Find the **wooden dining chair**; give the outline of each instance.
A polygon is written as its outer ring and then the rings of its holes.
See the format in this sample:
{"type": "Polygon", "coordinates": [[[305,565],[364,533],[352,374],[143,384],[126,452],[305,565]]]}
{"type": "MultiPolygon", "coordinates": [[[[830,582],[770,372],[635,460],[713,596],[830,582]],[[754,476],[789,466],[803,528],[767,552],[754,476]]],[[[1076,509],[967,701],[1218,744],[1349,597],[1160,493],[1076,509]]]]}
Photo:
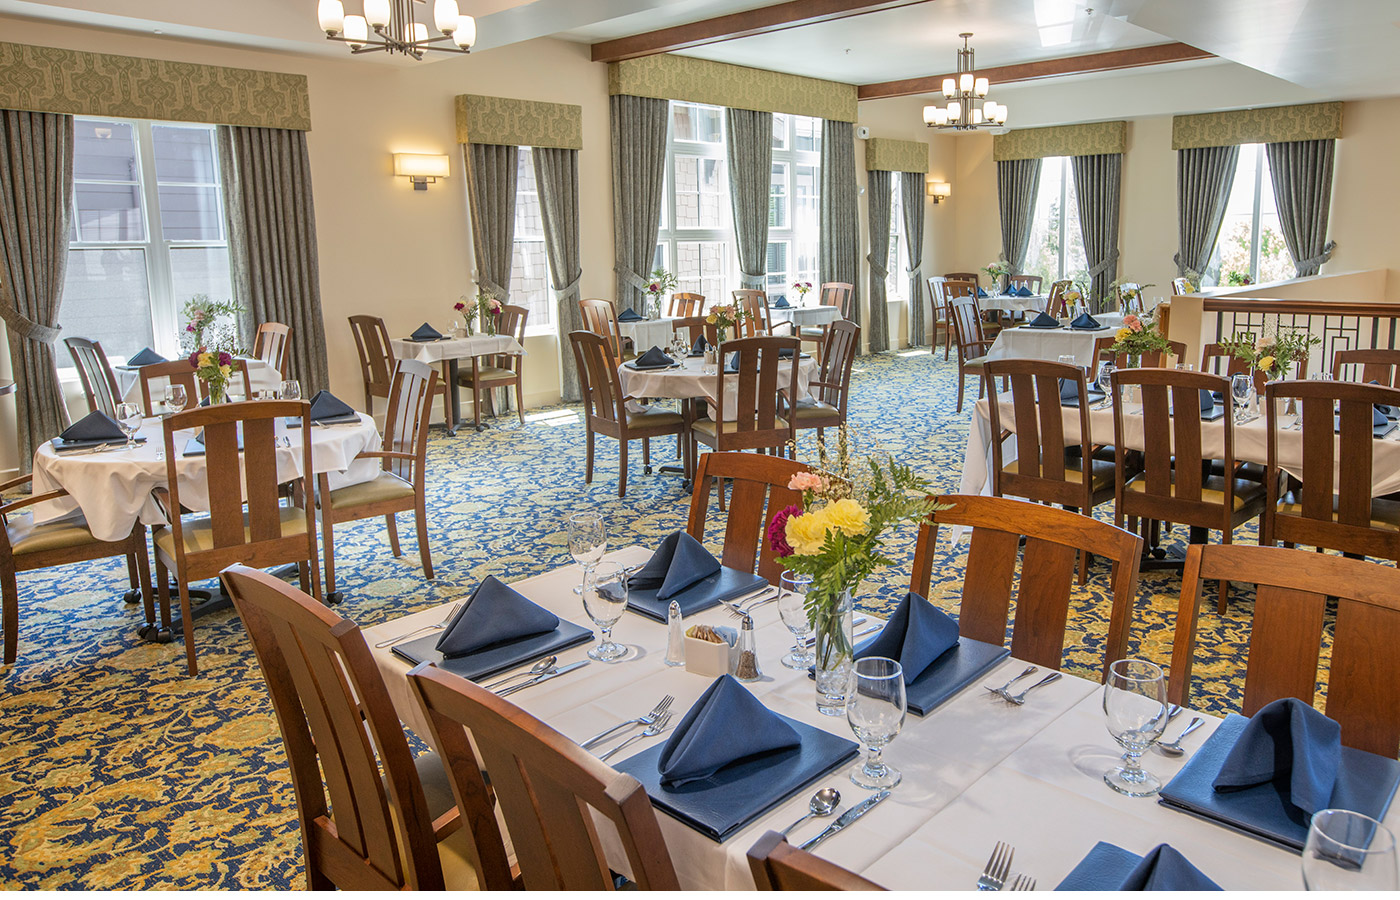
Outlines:
{"type": "Polygon", "coordinates": [[[1400,642],[1400,573],[1393,566],[1298,550],[1244,545],[1194,545],[1188,548],[1169,673],[1168,695],[1171,702],[1189,707],[1204,580],[1228,579],[1258,585],[1248,643],[1242,714],[1249,717],[1272,701],[1290,697],[1315,705],[1321,648],[1330,642],[1325,713],[1341,725],[1341,743],[1394,760],[1400,750],[1400,655],[1393,651],[1400,642]],[[1335,618],[1326,614],[1330,603],[1335,603],[1335,618]]]}
{"type": "MultiPolygon", "coordinates": [[[[359,315],[348,318],[355,339],[363,380],[365,403],[365,412],[373,416],[373,398],[378,397],[388,400],[392,394],[392,381],[396,360],[387,328],[382,318],[374,316],[359,315]]],[[[450,431],[454,429],[455,419],[449,387],[444,377],[434,389],[442,396],[446,427],[450,431]]],[[[447,371],[447,364],[443,363],[443,372],[447,371]]]]}
{"type": "Polygon", "coordinates": [[[494,795],[516,853],[520,886],[527,890],[612,890],[615,885],[597,823],[605,819],[615,831],[637,889],[679,891],[679,884],[663,834],[645,788],[631,775],[619,773],[530,713],[461,677],[426,662],[413,668],[407,676],[413,694],[424,711],[434,743],[443,753],[459,808],[472,830],[490,832],[490,856],[483,852],[483,889],[504,891],[515,886],[504,851],[496,854],[494,795]]]}
{"type": "Polygon", "coordinates": [[[634,357],[635,353],[631,349],[630,341],[622,336],[617,318],[616,310],[612,301],[600,299],[581,299],[579,302],[584,328],[588,331],[604,338],[607,342],[610,353],[617,364],[634,357]]]}
{"type": "MultiPolygon", "coordinates": [[[[144,414],[148,417],[159,415],[164,399],[163,394],[152,397],[152,382],[163,382],[168,385],[180,385],[185,388],[187,404],[193,405],[209,397],[209,383],[197,378],[195,370],[187,359],[178,359],[172,361],[142,366],[139,371],[139,380],[144,414]]],[[[251,381],[247,369],[246,360],[236,357],[232,359],[229,389],[233,388],[236,382],[243,389],[243,399],[251,399],[251,381]]]]}
{"type": "MultiPolygon", "coordinates": [[[[101,541],[93,535],[83,517],[78,515],[43,524],[34,524],[31,506],[69,496],[65,490],[57,489],[13,496],[0,501],[0,630],[3,636],[4,664],[15,663],[17,656],[19,601],[17,574],[74,563],[125,556],[131,589],[125,598],[132,603],[138,595],[144,602],[147,622],[154,623],[155,618],[151,587],[145,526],[137,522],[129,535],[117,541],[101,541]]],[[[0,495],[22,490],[32,490],[32,473],[0,483],[0,495]]]]}
{"type": "Polygon", "coordinates": [[[437,371],[426,363],[401,359],[396,365],[380,450],[362,450],[354,459],[379,459],[383,470],[374,480],[331,490],[330,473],[322,472],[317,476],[319,517],[321,525],[326,596],[333,603],[340,598],[335,589],[334,526],[341,523],[384,515],[392,554],[397,558],[401,553],[396,523],[396,513],[414,512],[419,554],[425,577],[430,580],[434,577],[427,527],[425,473],[430,408],[437,382],[437,371]]]}
{"type": "Polygon", "coordinates": [[[1222,375],[1228,378],[1238,373],[1248,373],[1251,369],[1250,365],[1246,360],[1238,358],[1228,352],[1218,343],[1205,343],[1202,348],[1200,371],[1212,374],[1222,375]]]}
{"type": "Polygon", "coordinates": [[[1068,317],[1070,313],[1067,301],[1064,297],[1065,292],[1073,286],[1073,282],[1068,279],[1053,281],[1046,302],[1045,312],[1052,317],[1060,319],[1068,317]]]}
{"type": "Polygon", "coordinates": [[[929,301],[932,332],[930,342],[931,353],[936,353],[938,345],[938,336],[940,329],[943,334],[943,345],[945,352],[945,361],[950,357],[953,338],[953,328],[947,304],[943,297],[942,286],[944,282],[941,276],[930,276],[925,279],[925,285],[929,301]]]}
{"type": "Polygon", "coordinates": [[[948,281],[971,282],[974,288],[974,292],[980,285],[980,273],[976,272],[950,272],[944,274],[944,278],[948,281]]]}
{"type": "Polygon", "coordinates": [[[167,486],[154,491],[169,524],[156,527],[153,533],[158,595],[163,628],[171,628],[169,570],[174,570],[178,583],[188,673],[197,675],[189,583],[217,576],[222,569],[237,562],[267,568],[296,562],[299,568],[301,586],[320,598],[321,594],[313,503],[281,505],[280,483],[292,483],[294,497],[311,498],[313,470],[308,401],[256,401],[197,407],[164,419],[164,446],[167,486]],[[209,512],[184,518],[178,469],[191,433],[202,429],[206,473],[218,473],[216,477],[205,477],[209,512]],[[276,422],[287,417],[301,418],[303,439],[299,451],[302,476],[286,479],[278,472],[276,422]]]}
{"type": "Polygon", "coordinates": [[[1341,349],[1334,353],[1331,373],[1334,380],[1364,383],[1376,382],[1381,385],[1400,388],[1400,349],[1369,349],[1341,349]]]}
{"type": "MultiPolygon", "coordinates": [[[[745,338],[770,335],[773,327],[766,292],[762,290],[752,289],[737,289],[732,291],[733,303],[748,315],[736,326],[736,336],[745,338]]],[[[780,323],[791,330],[791,323],[780,323]]]]}
{"type": "Polygon", "coordinates": [[[95,341],[80,337],[64,338],[64,343],[75,363],[89,411],[94,412],[100,411],[113,418],[117,419],[117,407],[122,401],[122,396],[117,384],[114,373],[99,341],[95,341]]]}
{"type": "Polygon", "coordinates": [[[758,891],[885,891],[883,887],[833,863],[790,845],[784,834],[768,830],[745,854],[758,891]]]}
{"type": "Polygon", "coordinates": [[[470,831],[456,810],[441,759],[431,751],[414,759],[380,671],[358,625],[274,577],[239,564],[224,569],[221,579],[244,626],[261,669],[281,733],[295,795],[308,888],[372,891],[474,889],[479,886],[476,846],[487,841],[488,824],[474,821],[470,831]]]}
{"type": "MultiPolygon", "coordinates": [[[[859,344],[860,327],[848,320],[840,320],[829,325],[826,345],[820,357],[818,376],[809,385],[810,397],[798,402],[791,412],[796,430],[816,429],[818,442],[823,441],[825,428],[838,428],[845,424],[850,392],[850,384],[856,348],[859,344]]],[[[785,406],[783,415],[789,415],[785,406]]]]}
{"type": "MultiPolygon", "coordinates": [[[[992,492],[997,497],[1011,496],[1058,505],[1092,517],[1092,507],[1115,498],[1115,463],[1094,458],[1085,372],[1080,366],[1033,359],[990,360],[984,367],[992,441],[992,492]],[[1072,414],[1078,421],[1079,440],[1068,438],[1060,385],[1066,381],[1077,386],[1078,410],[1072,414]],[[999,377],[1009,381],[1014,428],[1003,430],[1002,413],[993,381],[999,377]],[[1009,431],[1016,435],[1017,459],[1005,461],[1003,442],[1009,431]]],[[[1082,585],[1087,579],[1090,555],[1081,554],[1079,578],[1082,585]]]]}
{"type": "Polygon", "coordinates": [[[699,316],[703,311],[705,300],[704,294],[690,292],[676,292],[671,295],[666,313],[667,317],[690,317],[699,316]]]}
{"type": "MultiPolygon", "coordinates": [[[[473,357],[471,367],[459,368],[458,383],[472,392],[475,420],[479,422],[481,402],[484,395],[490,415],[496,416],[494,398],[496,389],[515,388],[516,405],[520,426],[525,424],[523,413],[523,354],[502,354],[494,356],[473,357]]],[[[524,345],[528,308],[516,305],[504,305],[498,317],[497,334],[514,338],[519,345],[524,345]]]]}
{"type": "Polygon", "coordinates": [[[794,422],[779,415],[779,394],[789,400],[798,382],[800,343],[795,337],[754,337],[726,342],[723,346],[724,359],[719,359],[712,402],[717,418],[698,419],[691,424],[692,459],[696,459],[694,442],[702,443],[714,451],[749,450],[772,451],[779,454],[796,439],[794,422]],[[779,370],[785,366],[789,369],[788,388],[779,389],[779,370]],[[727,361],[737,355],[737,372],[725,373],[727,361]],[[738,385],[733,397],[725,388],[726,382],[738,385]],[[782,350],[792,350],[789,358],[780,358],[782,350]]]}
{"type": "Polygon", "coordinates": [[[1400,501],[1373,498],[1373,412],[1375,404],[1400,406],[1400,389],[1348,382],[1291,380],[1268,382],[1265,393],[1265,412],[1268,432],[1266,482],[1268,489],[1260,544],[1271,546],[1281,542],[1287,547],[1300,544],[1400,562],[1400,501]],[[1301,484],[1291,478],[1285,483],[1279,448],[1282,425],[1279,408],[1285,400],[1294,399],[1301,413],[1301,484]]]}
{"type": "Polygon", "coordinates": [[[952,506],[936,512],[919,528],[909,590],[928,598],[939,526],[962,526],[971,530],[958,619],[960,635],[998,646],[1005,644],[1014,592],[1015,618],[1010,651],[1015,658],[1056,670],[1062,667],[1076,557],[1086,553],[1110,561],[1108,627],[1103,639],[1103,676],[1112,662],[1126,657],[1137,594],[1142,543],[1139,537],[1114,525],[1061,509],[1015,499],[968,495],[948,495],[937,499],[952,506]],[[1018,543],[1021,566],[1017,576],[1018,543]]]}
{"type": "MultiPolygon", "coordinates": [[[[855,309],[853,304],[854,294],[854,284],[839,282],[828,282],[820,285],[818,293],[819,305],[834,307],[840,311],[840,320],[854,322],[855,309]]],[[[825,349],[831,323],[819,326],[794,327],[792,333],[805,343],[814,344],[819,362],[825,349]]]]}
{"type": "Polygon", "coordinates": [[[672,332],[679,332],[684,331],[690,344],[694,346],[695,341],[702,335],[704,335],[708,346],[715,346],[718,342],[717,335],[718,329],[716,325],[707,322],[706,317],[702,315],[676,318],[671,323],[672,332]]]}
{"type": "MultiPolygon", "coordinates": [[[[1167,352],[1150,352],[1142,354],[1139,360],[1139,366],[1149,368],[1163,368],[1169,365],[1170,359],[1175,359],[1179,362],[1185,358],[1186,346],[1184,342],[1168,340],[1169,348],[1167,352]]],[[[1093,357],[1096,367],[1099,362],[1111,359],[1117,368],[1130,368],[1131,359],[1127,353],[1112,354],[1112,348],[1117,341],[1116,336],[1098,337],[1094,343],[1093,357]]]]}
{"type": "Polygon", "coordinates": [[[985,383],[982,377],[987,354],[994,342],[985,337],[978,303],[975,295],[953,295],[949,292],[961,289],[952,282],[944,282],[945,295],[949,296],[949,313],[955,331],[958,354],[958,388],[957,411],[961,411],[965,395],[966,379],[970,376],[977,379],[979,387],[979,398],[985,395],[985,383]]]}
{"type": "Polygon", "coordinates": [[[1018,289],[1023,287],[1027,288],[1034,294],[1040,294],[1043,281],[1043,277],[1038,275],[1018,274],[1008,276],[1007,282],[1009,289],[1018,289]]]}
{"type": "MultiPolygon", "coordinates": [[[[689,428],[690,405],[682,403],[679,412],[658,408],[649,408],[634,412],[628,408],[628,400],[634,400],[623,391],[617,365],[606,338],[588,331],[575,331],[569,335],[577,368],[584,410],[586,434],[585,484],[591,483],[594,469],[595,436],[600,434],[617,440],[619,444],[618,497],[625,497],[628,469],[628,447],[631,440],[642,439],[645,472],[650,473],[650,438],[673,435],[686,447],[691,446],[686,438],[689,428]]],[[[685,462],[684,471],[692,471],[693,454],[685,462]]]]}
{"type": "Polygon", "coordinates": [[[286,380],[288,375],[290,326],[275,322],[264,322],[258,326],[255,338],[253,357],[262,361],[278,372],[282,380],[286,380]]]}
{"type": "MultiPolygon", "coordinates": [[[[1113,404],[1116,472],[1114,524],[1134,531],[1141,520],[1145,529],[1150,521],[1178,523],[1192,528],[1191,542],[1204,542],[1206,529],[1220,529],[1222,544],[1231,544],[1234,528],[1262,514],[1266,492],[1261,482],[1239,477],[1234,452],[1234,422],[1229,410],[1218,421],[1223,434],[1223,446],[1220,457],[1203,456],[1203,424],[1199,413],[1201,391],[1218,392],[1226,399],[1230,396],[1229,380],[1221,376],[1160,368],[1120,369],[1113,374],[1113,404]],[[1143,451],[1127,450],[1125,426],[1128,416],[1139,415],[1143,431],[1143,451]],[[1141,412],[1131,413],[1124,408],[1122,388],[1136,386],[1140,389],[1141,412]],[[1222,472],[1236,473],[1227,479],[1222,472]]],[[[1218,585],[1218,610],[1223,616],[1228,604],[1228,579],[1218,585]]]]}
{"type": "Polygon", "coordinates": [[[802,507],[802,492],[788,489],[788,483],[795,474],[812,471],[807,465],[787,458],[740,452],[716,452],[705,454],[700,460],[692,488],[687,532],[697,540],[703,542],[708,509],[711,482],[718,483],[722,497],[725,479],[733,483],[724,534],[722,564],[743,572],[755,572],[776,586],[785,568],[767,539],[768,525],[777,512],[789,506],[802,507]]]}

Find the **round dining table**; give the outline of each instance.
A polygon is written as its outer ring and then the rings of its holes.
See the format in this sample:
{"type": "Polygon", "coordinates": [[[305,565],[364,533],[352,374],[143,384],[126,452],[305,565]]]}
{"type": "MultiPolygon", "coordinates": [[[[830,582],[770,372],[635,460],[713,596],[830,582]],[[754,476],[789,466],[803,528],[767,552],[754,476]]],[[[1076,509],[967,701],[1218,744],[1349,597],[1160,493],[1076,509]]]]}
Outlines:
{"type": "MultiPolygon", "coordinates": [[[[673,366],[656,369],[636,368],[631,361],[619,365],[622,389],[631,398],[701,399],[709,403],[712,416],[719,394],[719,376],[715,373],[705,374],[703,358],[698,357],[686,357],[673,366]]],[[[795,402],[807,397],[816,362],[809,354],[801,354],[799,358],[795,394],[791,399],[795,402]]],[[[728,373],[724,379],[724,406],[730,418],[737,405],[738,378],[736,373],[728,373]]],[[[791,380],[791,365],[782,364],[778,370],[778,389],[788,390],[791,380]]],[[[633,405],[633,411],[640,409],[640,405],[633,405]]]]}

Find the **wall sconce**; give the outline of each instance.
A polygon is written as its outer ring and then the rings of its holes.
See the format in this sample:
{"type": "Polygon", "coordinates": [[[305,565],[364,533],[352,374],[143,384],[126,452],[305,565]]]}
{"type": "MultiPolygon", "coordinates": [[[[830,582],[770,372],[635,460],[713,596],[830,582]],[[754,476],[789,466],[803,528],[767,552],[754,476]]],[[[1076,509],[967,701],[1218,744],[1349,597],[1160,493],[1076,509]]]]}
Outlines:
{"type": "Polygon", "coordinates": [[[449,174],[449,157],[444,155],[405,153],[394,153],[393,157],[394,165],[394,175],[408,177],[413,184],[413,190],[426,190],[429,182],[435,183],[438,178],[446,178],[449,174]]]}
{"type": "Polygon", "coordinates": [[[927,195],[932,198],[934,204],[938,204],[943,199],[948,198],[951,194],[951,186],[949,183],[930,180],[926,182],[927,195]]]}

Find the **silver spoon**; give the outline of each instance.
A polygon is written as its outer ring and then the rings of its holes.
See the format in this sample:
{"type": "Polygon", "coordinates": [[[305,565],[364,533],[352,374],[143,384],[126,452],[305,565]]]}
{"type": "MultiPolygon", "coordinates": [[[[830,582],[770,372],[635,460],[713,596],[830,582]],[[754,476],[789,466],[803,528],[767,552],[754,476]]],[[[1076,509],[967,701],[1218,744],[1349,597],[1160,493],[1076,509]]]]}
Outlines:
{"type": "Polygon", "coordinates": [[[809,812],[784,829],[779,833],[785,836],[796,827],[811,818],[824,818],[830,816],[839,804],[841,797],[840,792],[834,788],[828,787],[820,790],[814,794],[809,803],[809,812]]]}
{"type": "Polygon", "coordinates": [[[422,627],[406,633],[382,641],[375,644],[376,648],[381,649],[422,633],[445,628],[449,625],[460,607],[462,603],[456,603],[451,608],[445,618],[439,623],[422,627]]]}
{"type": "Polygon", "coordinates": [[[556,665],[558,659],[556,655],[551,655],[539,660],[530,670],[510,675],[482,687],[487,690],[493,690],[513,680],[543,674],[556,665]]]}
{"type": "Polygon", "coordinates": [[[1203,719],[1199,716],[1193,717],[1181,734],[1173,741],[1156,743],[1157,749],[1167,756],[1176,757],[1183,755],[1185,751],[1181,744],[1182,739],[1204,724],[1203,719]]]}

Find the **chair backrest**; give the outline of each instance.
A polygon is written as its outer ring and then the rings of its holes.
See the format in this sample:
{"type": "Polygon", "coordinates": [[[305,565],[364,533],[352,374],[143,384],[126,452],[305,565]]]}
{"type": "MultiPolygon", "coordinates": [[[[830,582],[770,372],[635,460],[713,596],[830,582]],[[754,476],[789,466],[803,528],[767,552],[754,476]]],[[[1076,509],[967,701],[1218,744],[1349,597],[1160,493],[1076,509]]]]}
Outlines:
{"type": "Polygon", "coordinates": [[[971,282],[975,288],[980,286],[980,273],[976,272],[950,272],[943,275],[949,281],[960,281],[971,282]]]}
{"type": "Polygon", "coordinates": [[[1347,349],[1334,352],[1332,372],[1333,379],[1366,383],[1372,382],[1391,387],[1400,387],[1400,349],[1347,349]]]}
{"type": "Polygon", "coordinates": [[[1043,277],[1038,275],[1017,274],[1008,276],[1008,287],[1015,288],[1026,287],[1036,294],[1040,293],[1043,277]]]}
{"type": "MultiPolygon", "coordinates": [[[[1160,368],[1167,366],[1169,358],[1174,358],[1181,362],[1186,352],[1185,342],[1168,340],[1169,349],[1166,353],[1158,352],[1150,352],[1142,354],[1138,362],[1141,367],[1160,368]]],[[[1111,349],[1117,340],[1114,336],[1096,338],[1094,346],[1094,359],[1096,364],[1111,355],[1111,349]]],[[[1121,352],[1111,357],[1117,368],[1128,368],[1131,361],[1128,354],[1121,352]]]]}
{"type": "MultiPolygon", "coordinates": [[[[525,890],[612,890],[613,880],[594,816],[606,819],[615,827],[633,879],[641,890],[679,890],[678,881],[654,811],[644,788],[633,776],[617,772],[535,717],[491,692],[431,664],[421,664],[408,673],[409,686],[426,714],[434,744],[444,756],[462,817],[473,827],[495,828],[495,813],[489,801],[493,793],[514,847],[525,890]]],[[[508,891],[512,886],[504,852],[499,858],[483,859],[482,888],[508,891]]]]}
{"type": "Polygon", "coordinates": [[[1260,546],[1211,544],[1188,546],[1167,691],[1172,702],[1189,705],[1202,581],[1226,579],[1258,585],[1251,624],[1242,713],[1250,716],[1270,702],[1290,696],[1313,704],[1319,676],[1320,650],[1331,631],[1325,713],[1340,724],[1342,744],[1394,759],[1400,749],[1400,656],[1393,651],[1400,639],[1400,573],[1392,566],[1299,550],[1260,546]],[[1325,623],[1329,597],[1336,597],[1335,621],[1329,629],[1325,623]]]}
{"type": "Polygon", "coordinates": [[[296,798],[310,889],[444,890],[444,879],[427,805],[402,728],[380,673],[358,626],[273,576],[235,564],[222,572],[222,580],[247,631],[264,676],[282,734],[296,798]]]}
{"type": "Polygon", "coordinates": [[[383,319],[376,316],[359,315],[348,317],[355,340],[366,393],[370,396],[387,396],[390,389],[395,359],[388,332],[383,319]]]}
{"type": "MultiPolygon", "coordinates": [[[[1090,433],[1085,371],[1077,365],[1031,359],[989,360],[984,367],[993,451],[993,492],[998,496],[1015,496],[1088,510],[1093,483],[1090,474],[1094,441],[1090,433]],[[1015,472],[1004,471],[1000,404],[996,388],[996,378],[1009,380],[1017,448],[1015,472]],[[1062,410],[1061,387],[1062,380],[1077,385],[1079,401],[1079,438],[1077,442],[1067,436],[1062,410]],[[1078,480],[1068,476],[1066,448],[1077,448],[1084,471],[1078,480]]],[[[1096,443],[1105,443],[1107,435],[1101,435],[1096,443]]]]}
{"type": "Polygon", "coordinates": [[[737,450],[782,446],[791,438],[791,430],[778,417],[779,368],[786,366],[790,369],[789,394],[797,382],[801,340],[796,338],[761,336],[726,342],[722,346],[723,359],[718,361],[714,396],[719,426],[716,430],[717,450],[737,450]],[[738,353],[737,372],[726,374],[727,362],[738,353]],[[732,399],[724,386],[728,383],[738,383],[732,399]],[[780,351],[791,349],[790,359],[780,358],[780,351]]]}
{"type": "Polygon", "coordinates": [[[1130,313],[1141,314],[1145,311],[1141,293],[1141,288],[1138,283],[1124,282],[1118,285],[1117,289],[1120,311],[1125,314],[1130,313]],[[1135,291],[1137,296],[1129,296],[1128,291],[1135,291]]]}
{"type": "Polygon", "coordinates": [[[946,306],[942,286],[946,280],[941,276],[928,276],[925,280],[925,284],[932,314],[937,321],[944,321],[946,313],[946,306]]]}
{"type": "Polygon", "coordinates": [[[614,305],[612,301],[601,299],[580,299],[579,302],[584,328],[589,331],[605,338],[611,356],[620,363],[622,359],[622,351],[623,343],[614,305]]]}
{"type": "Polygon", "coordinates": [[[626,420],[624,394],[616,363],[606,338],[589,331],[574,331],[569,336],[578,372],[580,391],[588,424],[591,428],[599,422],[611,423],[608,433],[613,433],[626,420]]]}
{"type": "Polygon", "coordinates": [[[1218,343],[1208,343],[1202,346],[1201,371],[1228,377],[1238,374],[1251,372],[1251,365],[1245,360],[1239,358],[1228,352],[1218,343]]]}
{"type": "Polygon", "coordinates": [[[717,345],[717,326],[707,322],[706,317],[701,314],[673,319],[671,325],[673,332],[685,331],[692,346],[700,336],[704,335],[708,346],[717,345]]]}
{"type": "MultiPolygon", "coordinates": [[[[140,367],[139,376],[143,407],[147,416],[154,416],[158,414],[157,406],[163,401],[163,395],[152,397],[152,382],[184,385],[188,404],[193,405],[209,396],[208,383],[199,379],[187,358],[163,362],[140,367]]],[[[241,380],[245,400],[251,398],[251,384],[247,371],[246,360],[235,358],[231,362],[230,387],[234,378],[241,380]]]]}
{"type": "Polygon", "coordinates": [[[1068,279],[1062,279],[1052,283],[1048,296],[1045,310],[1048,315],[1058,318],[1064,318],[1069,314],[1068,305],[1063,295],[1074,283],[1068,279]]]}
{"type": "Polygon", "coordinates": [[[687,317],[698,316],[703,310],[705,299],[703,294],[688,292],[676,292],[671,295],[666,315],[676,317],[687,317]]]}
{"type": "Polygon", "coordinates": [[[1196,292],[1195,288],[1186,277],[1177,277],[1172,280],[1172,289],[1174,295],[1182,295],[1196,292]]]}
{"type": "MultiPolygon", "coordinates": [[[[965,360],[982,355],[986,349],[980,345],[985,340],[979,306],[975,295],[950,296],[948,304],[949,314],[953,324],[959,355],[965,360]]],[[[961,286],[953,282],[944,282],[945,295],[952,291],[961,289],[961,286]]]]}
{"type": "MultiPolygon", "coordinates": [[[[512,337],[523,347],[529,309],[518,305],[503,305],[497,317],[497,334],[512,337]]],[[[501,354],[489,358],[489,364],[498,368],[510,370],[519,375],[523,360],[523,356],[519,354],[501,354]]]]}
{"type": "Polygon", "coordinates": [[[854,315],[853,303],[854,293],[854,285],[848,283],[830,282],[821,284],[819,293],[821,305],[834,306],[840,310],[842,318],[853,321],[854,315]]]}
{"type": "Polygon", "coordinates": [[[1113,661],[1126,657],[1138,582],[1142,541],[1138,536],[1105,522],[1067,510],[1006,498],[952,494],[938,499],[953,506],[935,513],[921,526],[916,545],[910,590],[928,597],[939,525],[972,527],[959,612],[959,634],[999,646],[1005,643],[1013,586],[1016,612],[1010,647],[1014,657],[1057,670],[1062,664],[1071,588],[1078,553],[1081,549],[1111,562],[1109,626],[1104,639],[1103,673],[1113,661]],[[1020,538],[1024,537],[1019,580],[1015,572],[1020,538]]]}
{"type": "Polygon", "coordinates": [[[860,327],[848,320],[841,320],[830,324],[826,331],[819,377],[810,384],[809,388],[818,399],[836,407],[844,417],[847,410],[850,382],[856,348],[859,344],[860,327]]]}
{"type": "Polygon", "coordinates": [[[882,891],[886,889],[835,864],[790,845],[783,834],[768,830],[747,852],[748,862],[757,887],[761,891],[882,891]]]}
{"type": "Polygon", "coordinates": [[[430,407],[436,389],[438,374],[436,367],[414,360],[399,360],[396,364],[384,426],[382,450],[394,456],[386,456],[383,461],[383,468],[412,483],[420,491],[424,488],[426,449],[429,429],[430,407]]]}
{"type": "Polygon", "coordinates": [[[117,415],[117,407],[122,401],[114,374],[99,342],[79,337],[64,338],[64,340],[77,369],[90,413],[100,411],[115,419],[117,415]]]}
{"type": "Polygon", "coordinates": [[[767,537],[768,526],[775,514],[788,506],[802,506],[802,492],[788,489],[788,483],[794,474],[811,471],[806,464],[781,457],[740,452],[714,452],[701,455],[692,493],[687,530],[692,537],[703,542],[712,478],[719,477],[733,480],[733,496],[730,500],[723,544],[722,564],[741,571],[754,571],[776,585],[785,568],[771,547],[767,537]]]}
{"type": "Polygon", "coordinates": [[[264,322],[258,326],[254,344],[253,357],[263,361],[278,372],[284,380],[286,378],[289,359],[288,349],[290,330],[289,326],[274,322],[264,322]]]}
{"type": "Polygon", "coordinates": [[[749,314],[737,327],[736,331],[739,336],[752,337],[771,334],[771,320],[766,293],[762,290],[752,289],[737,289],[731,292],[735,305],[749,314]]]}

